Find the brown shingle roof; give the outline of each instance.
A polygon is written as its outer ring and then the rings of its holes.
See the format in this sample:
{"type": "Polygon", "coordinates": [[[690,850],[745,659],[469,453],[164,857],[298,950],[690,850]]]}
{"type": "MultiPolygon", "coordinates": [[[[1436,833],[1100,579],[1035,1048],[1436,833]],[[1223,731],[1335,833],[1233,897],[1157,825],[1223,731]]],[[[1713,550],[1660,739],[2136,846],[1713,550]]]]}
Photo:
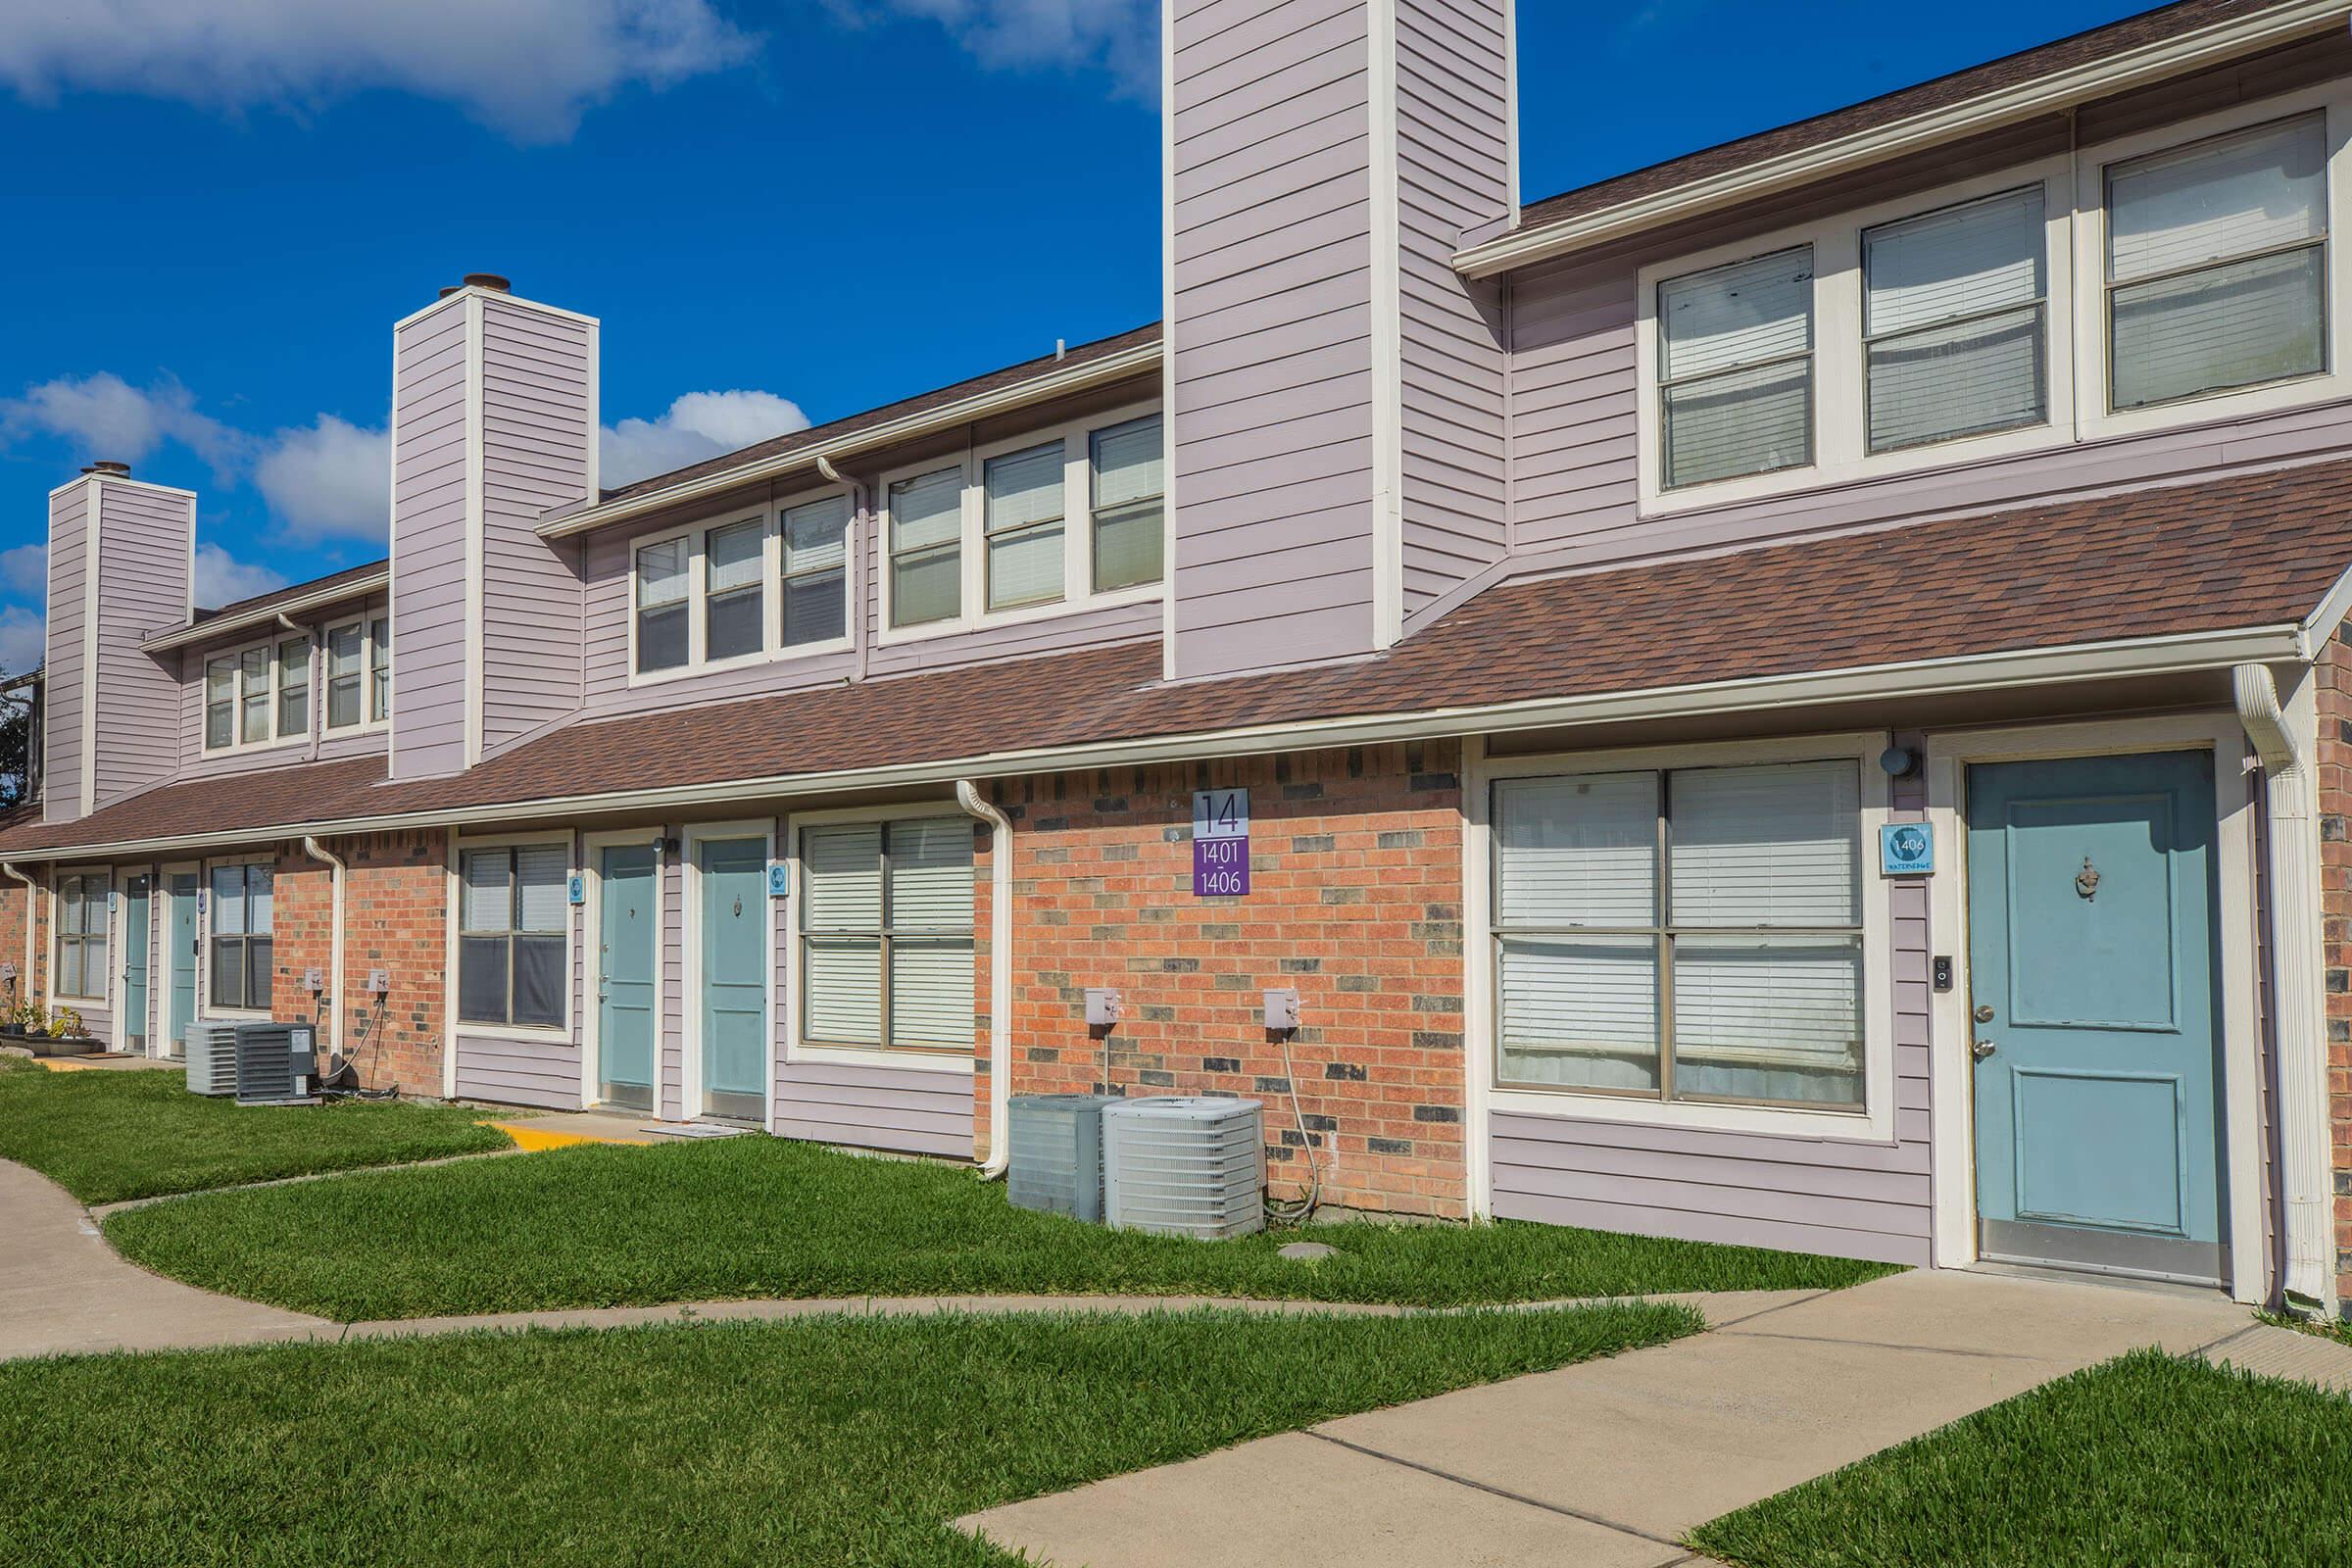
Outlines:
{"type": "Polygon", "coordinates": [[[666,487],[815,445],[999,389],[1052,370],[1074,368],[1159,340],[1161,327],[1156,322],[1113,336],[1069,348],[1061,357],[1047,355],[893,403],[769,440],[691,466],[603,491],[600,499],[608,501],[666,487]]]}
{"type": "Polygon", "coordinates": [[[1815,117],[1682,156],[1523,206],[1517,233],[1672,189],[1772,158],[1802,151],[2096,61],[2101,58],[2278,5],[2282,0],[2185,0],[1815,117]]]}
{"type": "Polygon", "coordinates": [[[346,583],[356,584],[389,569],[389,560],[377,560],[231,603],[217,609],[197,609],[193,624],[243,614],[338,587],[346,583]]]}
{"type": "Polygon", "coordinates": [[[1382,658],[1216,681],[1161,685],[1156,646],[1132,644],[566,726],[452,778],[382,785],[379,760],[325,763],[165,786],[63,827],[28,824],[0,834],[0,855],[246,828],[290,831],[327,821],[925,762],[1263,725],[1606,694],[2139,637],[2298,623],[2316,608],[2352,559],[2352,459],[1748,550],[1504,584],[1480,595],[1382,658]]]}

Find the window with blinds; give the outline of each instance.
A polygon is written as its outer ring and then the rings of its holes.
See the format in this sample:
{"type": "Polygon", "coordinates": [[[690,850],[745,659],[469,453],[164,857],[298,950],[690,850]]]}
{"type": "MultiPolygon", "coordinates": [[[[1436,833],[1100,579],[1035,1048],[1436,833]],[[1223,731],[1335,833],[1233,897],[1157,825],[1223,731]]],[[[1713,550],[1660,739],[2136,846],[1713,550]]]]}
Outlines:
{"type": "Polygon", "coordinates": [[[1063,445],[1057,441],[989,459],[984,466],[984,521],[988,609],[994,611],[1053,602],[1063,597],[1065,488],[1063,445]]]}
{"type": "Polygon", "coordinates": [[[1153,415],[1095,431],[1091,433],[1092,533],[1093,587],[1098,594],[1160,581],[1164,561],[1164,455],[1161,416],[1153,415]]]}
{"type": "Polygon", "coordinates": [[[329,729],[353,727],[363,722],[367,652],[366,622],[354,621],[329,628],[326,637],[326,724],[329,729]]]}
{"type": "Polygon", "coordinates": [[[1685,1101],[1858,1107],[1864,1096],[1858,764],[1840,760],[1514,779],[1494,785],[1499,1081],[1507,1086],[1579,1089],[1685,1101]]]}
{"type": "Polygon", "coordinates": [[[802,1039],[810,1045],[948,1051],[968,1051],[974,1040],[973,825],[965,816],[814,825],[802,829],[802,1039]]]}
{"type": "Polygon", "coordinates": [[[962,470],[951,468],[890,484],[889,566],[891,594],[891,624],[900,627],[956,618],[961,612],[961,514],[962,470]]]}
{"type": "Polygon", "coordinates": [[[765,519],[756,517],[708,530],[704,547],[704,659],[719,661],[760,654],[765,647],[765,519]]]}
{"type": "Polygon", "coordinates": [[[309,639],[296,636],[209,657],[204,665],[204,749],[211,751],[270,744],[308,734],[310,725],[311,660],[309,639]]]}
{"type": "Polygon", "coordinates": [[[387,722],[391,714],[392,649],[390,619],[384,616],[376,616],[369,621],[369,722],[387,722]]]}
{"type": "Polygon", "coordinates": [[[273,964],[273,868],[267,864],[219,864],[212,868],[209,900],[211,998],[215,1006],[267,1011],[271,1004],[273,964]]]}
{"type": "Polygon", "coordinates": [[[281,737],[309,733],[309,720],[311,657],[308,637],[297,637],[280,641],[277,647],[277,706],[276,732],[281,737]]]}
{"type": "Polygon", "coordinates": [[[568,946],[568,846],[551,843],[463,850],[460,857],[459,1016],[461,1022],[516,1027],[555,1028],[564,1024],[568,946]]]}
{"type": "Polygon", "coordinates": [[[57,971],[52,988],[57,996],[77,1000],[97,1000],[107,996],[108,874],[103,871],[63,875],[57,883],[56,903],[57,934],[57,971]]]}
{"type": "Polygon", "coordinates": [[[1813,262],[1809,245],[1662,282],[1658,289],[1658,385],[1664,484],[1671,488],[1804,466],[1811,461],[1813,411],[1813,262]]]}
{"type": "Polygon", "coordinates": [[[2047,417],[2043,191],[2035,185],[1863,230],[1867,447],[1877,453],[2042,422],[2047,417]]]}
{"type": "Polygon", "coordinates": [[[638,547],[634,561],[636,668],[641,674],[685,666],[690,659],[690,538],[682,536],[638,547]]]}
{"type": "Polygon", "coordinates": [[[2111,408],[2124,411],[2315,373],[2327,369],[2325,296],[2328,235],[2325,117],[2315,114],[2216,137],[2108,169],[2107,180],[2107,293],[2111,408]]]}
{"type": "Polygon", "coordinates": [[[788,649],[830,641],[847,636],[846,591],[851,502],[845,494],[789,509],[782,514],[782,644],[788,649]]]}

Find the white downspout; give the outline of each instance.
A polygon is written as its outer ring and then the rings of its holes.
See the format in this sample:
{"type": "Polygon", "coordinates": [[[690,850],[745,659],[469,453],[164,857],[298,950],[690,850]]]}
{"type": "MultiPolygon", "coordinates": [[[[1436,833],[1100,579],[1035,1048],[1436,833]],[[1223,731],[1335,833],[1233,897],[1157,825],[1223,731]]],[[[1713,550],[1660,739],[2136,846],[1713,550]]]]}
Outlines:
{"type": "Polygon", "coordinates": [[[2275,1036],[2278,1049],[2280,1183],[2284,1200],[2286,1296],[2311,1303],[2327,1302],[2333,1295],[2328,1261],[2329,1219],[2326,1046],[2321,1011],[2323,965],[2318,869],[2320,857],[2312,766],[2298,751],[2271,670],[2261,663],[2243,663],[2231,669],[2235,710],[2265,770],[2272,937],[2275,971],[2275,1036]]]}
{"type": "Polygon", "coordinates": [[[331,867],[330,960],[326,989],[330,1009],[330,1062],[343,1056],[345,1019],[341,997],[344,981],[346,862],[325,849],[317,836],[305,835],[303,845],[306,854],[331,867]]]}
{"type": "Polygon", "coordinates": [[[1009,1158],[1008,1121],[1011,1072],[1010,1021],[1012,900],[1011,822],[968,780],[958,780],[956,787],[957,805],[969,815],[989,824],[992,830],[991,859],[992,895],[990,1035],[990,1147],[978,1172],[982,1180],[993,1180],[1004,1174],[1009,1158]]]}
{"type": "Polygon", "coordinates": [[[19,1004],[31,1003],[36,950],[35,929],[39,886],[33,878],[21,870],[12,862],[0,862],[0,872],[23,884],[26,890],[26,905],[24,920],[24,950],[18,994],[19,1004]]]}

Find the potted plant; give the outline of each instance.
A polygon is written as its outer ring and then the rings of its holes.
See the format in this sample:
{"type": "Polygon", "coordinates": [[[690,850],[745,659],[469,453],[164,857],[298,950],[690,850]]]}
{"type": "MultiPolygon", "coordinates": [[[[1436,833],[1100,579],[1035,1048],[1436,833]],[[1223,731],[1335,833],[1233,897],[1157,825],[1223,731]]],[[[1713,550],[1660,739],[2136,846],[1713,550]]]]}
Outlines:
{"type": "Polygon", "coordinates": [[[0,1035],[21,1039],[36,1034],[46,1035],[46,1018],[40,1009],[28,1004],[19,1003],[0,1012],[0,1035]]]}
{"type": "Polygon", "coordinates": [[[101,1049],[100,1043],[86,1032],[84,1020],[76,1009],[65,1006],[49,1014],[41,1031],[30,1036],[34,1054],[58,1056],[95,1054],[101,1049]]]}

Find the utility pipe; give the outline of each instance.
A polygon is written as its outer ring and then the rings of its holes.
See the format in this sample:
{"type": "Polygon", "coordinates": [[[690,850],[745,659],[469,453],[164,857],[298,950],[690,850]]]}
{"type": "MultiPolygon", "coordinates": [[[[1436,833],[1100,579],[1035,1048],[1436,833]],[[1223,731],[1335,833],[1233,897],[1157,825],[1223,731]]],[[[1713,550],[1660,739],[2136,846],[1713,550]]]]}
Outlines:
{"type": "Polygon", "coordinates": [[[1006,816],[985,797],[973,780],[956,781],[956,802],[965,813],[990,825],[992,832],[991,857],[990,1104],[990,1147],[977,1174],[986,1182],[1002,1176],[1008,1165],[1010,1147],[1008,1125],[1011,1063],[1010,1023],[1012,900],[1011,826],[1006,816]]]}
{"type": "Polygon", "coordinates": [[[26,888],[26,905],[24,914],[24,950],[18,994],[20,1004],[30,1004],[34,972],[36,906],[39,886],[32,877],[22,871],[12,862],[0,862],[0,870],[26,888]]]}
{"type": "Polygon", "coordinates": [[[2281,1188],[2285,1200],[2285,1295],[2306,1302],[2326,1302],[2332,1295],[2327,1260],[2330,1212],[2327,1143],[2326,1050],[2321,1012],[2322,971],[2318,871],[2320,854],[2310,760],[2297,747],[2269,666],[2251,662],[2233,666],[2231,673],[2235,710],[2265,772],[2276,1030],[2278,1057],[2281,1188]]]}
{"type": "Polygon", "coordinates": [[[346,862],[328,851],[315,835],[304,835],[303,848],[307,855],[329,865],[331,869],[330,960],[326,988],[330,1008],[330,1065],[343,1056],[345,1018],[341,998],[344,985],[346,862]]]}

